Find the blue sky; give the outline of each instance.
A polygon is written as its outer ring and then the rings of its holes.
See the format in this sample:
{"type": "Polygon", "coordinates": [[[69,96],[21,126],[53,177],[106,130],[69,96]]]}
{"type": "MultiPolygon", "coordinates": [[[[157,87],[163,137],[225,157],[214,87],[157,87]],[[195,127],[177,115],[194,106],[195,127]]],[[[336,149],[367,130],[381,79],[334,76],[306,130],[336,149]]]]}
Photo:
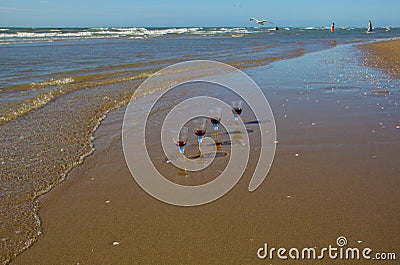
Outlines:
{"type": "Polygon", "coordinates": [[[172,0],[168,1],[154,0],[135,1],[123,0],[102,1],[96,0],[0,0],[0,27],[9,26],[40,27],[64,27],[137,26],[147,27],[154,26],[182,26],[254,26],[249,20],[250,17],[271,19],[277,26],[328,26],[334,21],[337,26],[366,26],[368,19],[372,20],[374,26],[400,26],[400,0],[366,0],[362,1],[342,0],[321,1],[315,0],[277,0],[273,1],[267,0],[256,1],[228,0],[212,0],[184,1],[172,0]]]}

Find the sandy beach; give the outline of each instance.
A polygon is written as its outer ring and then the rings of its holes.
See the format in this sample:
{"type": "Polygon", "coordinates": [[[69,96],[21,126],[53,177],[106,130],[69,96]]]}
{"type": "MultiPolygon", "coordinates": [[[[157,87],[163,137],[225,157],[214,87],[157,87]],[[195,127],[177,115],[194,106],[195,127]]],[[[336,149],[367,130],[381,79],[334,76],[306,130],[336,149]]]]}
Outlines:
{"type": "Polygon", "coordinates": [[[363,48],[368,51],[369,55],[366,59],[366,62],[368,66],[382,69],[390,74],[395,78],[400,79],[400,39],[394,39],[396,40],[385,41],[362,45],[363,48]]]}
{"type": "MultiPolygon", "coordinates": [[[[33,245],[14,259],[10,264],[288,264],[283,260],[260,260],[256,251],[266,243],[272,247],[324,247],[335,244],[338,237],[345,236],[350,247],[369,247],[375,251],[400,253],[399,173],[400,167],[398,162],[400,121],[397,91],[389,95],[375,95],[370,89],[363,93],[353,87],[311,90],[303,84],[284,83],[281,87],[272,86],[270,72],[286,68],[297,74],[310,57],[305,56],[272,65],[272,69],[260,67],[247,69],[261,87],[266,87],[266,94],[275,116],[279,141],[274,162],[266,180],[255,192],[249,193],[247,187],[257,159],[252,159],[242,179],[228,194],[212,203],[195,207],[179,207],[166,204],[151,197],[134,181],[126,165],[122,149],[121,130],[125,107],[110,112],[95,134],[95,152],[70,172],[64,182],[39,199],[40,206],[39,213],[43,233],[33,245]]],[[[400,40],[363,45],[369,54],[365,61],[368,66],[380,68],[398,78],[400,40]]],[[[194,184],[200,176],[207,180],[207,175],[194,174],[186,176],[160,158],[155,161],[158,168],[177,178],[175,182],[194,184]]],[[[258,125],[247,125],[254,131],[251,135],[253,157],[259,143],[258,125]]],[[[320,259],[317,264],[343,264],[343,260],[320,259]]],[[[370,261],[347,260],[346,264],[374,264],[370,261]]],[[[223,167],[227,157],[215,159],[215,167],[223,167]]],[[[297,260],[296,264],[310,264],[310,260],[297,260]]],[[[243,120],[252,119],[244,112],[243,120]]],[[[229,153],[229,146],[223,150],[229,153]]],[[[395,264],[387,261],[381,264],[395,264]]]]}

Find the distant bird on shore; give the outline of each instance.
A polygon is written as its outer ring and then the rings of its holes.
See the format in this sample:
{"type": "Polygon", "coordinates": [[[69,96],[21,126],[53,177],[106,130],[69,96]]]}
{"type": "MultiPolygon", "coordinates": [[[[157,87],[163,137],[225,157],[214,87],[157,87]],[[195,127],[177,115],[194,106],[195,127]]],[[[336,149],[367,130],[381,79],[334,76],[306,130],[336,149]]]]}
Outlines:
{"type": "Polygon", "coordinates": [[[257,24],[264,25],[265,22],[272,24],[273,24],[273,23],[264,19],[265,20],[259,20],[255,18],[250,18],[250,21],[255,21],[257,24]]]}

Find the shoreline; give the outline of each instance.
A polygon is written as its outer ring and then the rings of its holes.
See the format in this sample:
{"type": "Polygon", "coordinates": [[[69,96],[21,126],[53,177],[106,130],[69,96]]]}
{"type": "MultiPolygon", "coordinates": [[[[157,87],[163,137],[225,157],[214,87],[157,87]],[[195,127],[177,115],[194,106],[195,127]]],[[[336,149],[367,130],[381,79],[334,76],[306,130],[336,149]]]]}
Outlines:
{"type": "MultiPolygon", "coordinates": [[[[178,246],[185,247],[184,242],[175,237],[179,235],[189,240],[191,238],[180,232],[179,227],[193,236],[195,245],[202,254],[210,254],[211,249],[202,250],[201,242],[209,241],[202,234],[194,232],[197,228],[190,225],[190,219],[186,215],[204,220],[207,225],[213,224],[222,229],[212,218],[205,218],[203,214],[215,213],[220,223],[227,225],[225,218],[233,214],[224,207],[232,207],[231,202],[225,198],[218,200],[215,206],[206,205],[192,209],[177,209],[159,202],[149,196],[140,189],[129,175],[123,161],[118,163],[117,169],[94,169],[94,167],[106,161],[102,155],[114,162],[121,161],[120,146],[114,146],[116,134],[111,132],[120,127],[122,108],[110,112],[104,121],[95,133],[96,137],[94,143],[98,147],[91,156],[87,157],[83,163],[71,171],[66,180],[55,188],[49,193],[39,198],[41,206],[39,212],[43,225],[43,234],[33,246],[15,258],[11,263],[20,264],[30,261],[53,261],[69,263],[76,260],[68,260],[69,255],[77,255],[83,258],[83,262],[122,261],[131,262],[141,258],[143,262],[150,262],[153,250],[138,246],[134,240],[130,240],[130,235],[134,235],[139,238],[139,243],[149,246],[145,236],[139,234],[125,219],[131,216],[126,210],[131,209],[141,210],[139,206],[131,208],[122,204],[120,200],[132,203],[141,202],[145,205],[149,205],[150,209],[144,211],[142,217],[132,214],[142,221],[147,220],[154,228],[160,226],[165,228],[166,236],[162,237],[162,242],[175,239],[178,245],[171,249],[179,250],[178,246]],[[99,221],[106,227],[112,227],[109,232],[115,236],[113,237],[97,229],[93,229],[99,237],[95,235],[90,237],[86,230],[91,227],[90,222],[99,212],[103,214],[120,215],[125,218],[101,217],[99,221]],[[72,242],[65,242],[67,249],[64,255],[58,249],[54,253],[42,252],[52,246],[61,247],[61,236],[72,242]],[[121,246],[119,250],[128,255],[129,251],[133,249],[139,249],[151,257],[121,256],[117,249],[121,246]],[[68,234],[68,224],[65,218],[73,223],[75,217],[84,222],[80,223],[74,222],[72,231],[79,231],[90,238],[84,238],[75,234],[68,234]],[[173,215],[169,211],[176,214],[185,220],[181,222],[182,227],[166,225],[173,220],[173,215]],[[75,245],[76,238],[80,238],[88,253],[81,253],[75,245]],[[90,248],[90,242],[99,238],[104,239],[104,242],[99,242],[94,248],[90,248]],[[121,194],[107,193],[108,187],[117,187],[121,194]],[[57,213],[61,209],[71,209],[71,213],[57,213]],[[151,220],[149,217],[160,218],[168,223],[151,220]],[[117,181],[110,179],[110,176],[119,176],[122,178],[117,181]],[[166,217],[159,216],[158,211],[162,212],[166,217]],[[135,190],[136,194],[131,194],[131,189],[135,190]],[[122,245],[112,245],[117,241],[122,245]],[[76,205],[80,202],[87,205],[76,205]],[[120,224],[124,228],[117,228],[120,224]],[[64,228],[59,230],[59,225],[64,228]],[[105,253],[110,256],[106,258],[105,253]]],[[[268,196],[266,191],[271,192],[271,187],[264,188],[264,192],[260,192],[273,201],[279,199],[279,205],[285,207],[294,207],[290,202],[293,195],[285,195],[284,191],[291,193],[296,192],[281,185],[276,178],[278,174],[276,167],[282,172],[294,174],[283,167],[286,163],[281,157],[291,160],[293,146],[285,146],[281,152],[277,162],[278,166],[273,166],[272,172],[275,177],[271,180],[273,187],[279,189],[268,196]]],[[[253,247],[259,246],[263,241],[251,228],[242,226],[233,220],[235,228],[243,230],[240,235],[252,234],[254,238],[247,239],[253,247]],[[252,241],[258,241],[255,246],[252,241]]],[[[254,203],[252,199],[253,195],[240,191],[240,196],[229,193],[226,197],[232,199],[242,207],[249,203],[254,203]],[[243,197],[245,202],[239,202],[243,197]]],[[[166,246],[162,246],[160,251],[167,256],[163,257],[170,262],[197,261],[192,259],[201,257],[195,254],[187,259],[174,257],[166,251],[172,250],[166,246]]],[[[214,253],[219,250],[224,254],[233,254],[221,245],[224,237],[211,240],[215,249],[211,252],[221,258],[221,253],[214,253]]],[[[252,253],[242,252],[240,241],[232,240],[231,246],[248,261],[253,259],[252,253]]],[[[238,235],[225,230],[219,235],[228,238],[234,238],[238,235]]],[[[302,243],[293,229],[287,231],[295,238],[294,242],[302,243]]],[[[243,189],[246,185],[245,181],[241,181],[234,190],[243,189]]],[[[151,238],[156,239],[155,235],[151,230],[144,233],[151,238]]],[[[200,224],[201,231],[205,233],[211,228],[200,224]]],[[[274,220],[268,220],[269,226],[278,227],[274,220]]],[[[289,177],[290,181],[284,182],[288,184],[297,182],[295,178],[289,177]]],[[[283,136],[292,141],[298,141],[297,137],[283,136]]],[[[257,214],[246,211],[251,217],[260,218],[257,214]]],[[[237,214],[244,208],[233,207],[237,214]]],[[[336,226],[341,227],[342,220],[336,220],[336,226]]],[[[296,207],[306,210],[303,205],[296,203],[296,207]]],[[[346,179],[340,178],[340,183],[348,183],[346,179]]],[[[304,169],[301,165],[298,169],[304,174],[304,169]]],[[[166,261],[158,256],[157,260],[161,262],[166,261]]],[[[335,239],[335,234],[330,234],[329,238],[335,239]]],[[[353,171],[351,165],[347,165],[349,171],[353,171]]],[[[263,222],[255,222],[257,228],[263,222]]],[[[290,239],[285,237],[284,242],[288,243],[290,239]]],[[[322,200],[318,206],[326,205],[322,200]]],[[[304,190],[304,184],[297,183],[304,190]]],[[[133,221],[139,227],[141,222],[133,221]]],[[[285,123],[284,127],[290,128],[290,125],[285,123]]],[[[344,161],[335,156],[336,161],[344,161]]],[[[318,220],[326,224],[328,220],[318,220]]],[[[342,201],[340,204],[351,206],[342,201]]],[[[185,250],[186,256],[191,253],[185,250]]],[[[310,206],[311,200],[305,206],[310,206]]],[[[274,207],[269,210],[279,210],[274,207]]],[[[303,227],[298,222],[297,227],[303,227]]],[[[388,245],[381,240],[382,245],[388,245]]],[[[241,221],[252,222],[248,219],[241,221]]],[[[315,191],[321,196],[323,193],[315,191]]],[[[332,199],[337,197],[331,194],[332,199]]],[[[272,233],[276,238],[278,234],[272,233]]],[[[362,206],[362,201],[357,203],[362,206]]],[[[318,153],[314,159],[318,159],[318,153]]],[[[330,190],[325,188],[326,193],[330,190]]],[[[303,215],[297,212],[296,215],[303,215]]],[[[258,199],[263,198],[258,195],[258,199]]],[[[193,247],[188,248],[193,251],[193,247]]],[[[283,214],[288,217],[291,215],[283,214]]]]}

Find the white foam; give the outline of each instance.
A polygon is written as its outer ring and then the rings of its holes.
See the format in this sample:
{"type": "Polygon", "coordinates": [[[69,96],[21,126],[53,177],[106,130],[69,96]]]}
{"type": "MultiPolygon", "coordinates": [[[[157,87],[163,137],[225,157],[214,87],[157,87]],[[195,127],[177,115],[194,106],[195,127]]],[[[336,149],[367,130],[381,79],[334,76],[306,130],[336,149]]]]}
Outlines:
{"type": "MultiPolygon", "coordinates": [[[[38,40],[43,41],[49,41],[62,39],[107,38],[112,38],[125,37],[130,39],[141,38],[147,38],[158,37],[168,35],[178,35],[182,34],[211,36],[216,35],[229,35],[236,37],[246,34],[257,33],[262,29],[250,30],[247,28],[242,27],[232,28],[208,28],[196,27],[174,28],[149,28],[135,27],[125,28],[119,27],[111,28],[105,27],[103,28],[93,28],[77,30],[76,32],[72,31],[65,32],[61,29],[50,29],[46,32],[26,32],[22,31],[14,33],[0,33],[0,39],[12,40],[16,40],[20,39],[25,40],[34,41],[38,40]]],[[[4,29],[5,31],[9,29],[4,29]]]]}
{"type": "Polygon", "coordinates": [[[41,87],[54,86],[58,86],[63,85],[70,84],[76,81],[73,78],[69,77],[64,77],[66,78],[52,79],[46,81],[40,82],[35,83],[37,82],[31,83],[32,88],[33,87],[41,87]]]}
{"type": "Polygon", "coordinates": [[[104,27],[97,27],[99,28],[93,27],[95,28],[89,28],[89,30],[107,30],[110,28],[104,27]]]}

